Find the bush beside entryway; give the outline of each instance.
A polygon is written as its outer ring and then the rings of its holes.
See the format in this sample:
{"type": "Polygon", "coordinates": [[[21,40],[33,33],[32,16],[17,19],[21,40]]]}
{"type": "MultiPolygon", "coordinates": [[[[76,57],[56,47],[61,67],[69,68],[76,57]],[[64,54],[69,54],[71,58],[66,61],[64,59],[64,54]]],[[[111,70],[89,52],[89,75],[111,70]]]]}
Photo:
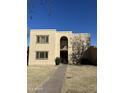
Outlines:
{"type": "Polygon", "coordinates": [[[61,57],[56,57],[55,62],[56,65],[59,65],[61,61],[60,58],[61,57]]]}

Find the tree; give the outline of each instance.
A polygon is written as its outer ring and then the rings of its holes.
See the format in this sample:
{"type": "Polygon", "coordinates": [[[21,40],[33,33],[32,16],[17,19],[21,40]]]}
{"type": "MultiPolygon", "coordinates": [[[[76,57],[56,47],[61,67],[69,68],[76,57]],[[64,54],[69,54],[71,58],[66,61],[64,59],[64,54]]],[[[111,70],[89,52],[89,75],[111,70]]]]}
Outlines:
{"type": "Polygon", "coordinates": [[[88,48],[90,44],[90,40],[89,36],[87,37],[85,37],[80,34],[76,35],[71,39],[72,49],[71,59],[73,64],[79,64],[80,63],[80,59],[83,55],[84,53],[88,48]]]}

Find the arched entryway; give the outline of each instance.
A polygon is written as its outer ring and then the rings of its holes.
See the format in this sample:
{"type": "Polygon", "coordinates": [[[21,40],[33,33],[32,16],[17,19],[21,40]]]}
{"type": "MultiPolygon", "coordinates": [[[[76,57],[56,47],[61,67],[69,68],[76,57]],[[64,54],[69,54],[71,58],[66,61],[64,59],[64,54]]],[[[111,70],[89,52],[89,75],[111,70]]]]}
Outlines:
{"type": "Polygon", "coordinates": [[[61,62],[67,64],[68,62],[68,38],[64,36],[63,35],[60,39],[60,56],[61,62]]]}

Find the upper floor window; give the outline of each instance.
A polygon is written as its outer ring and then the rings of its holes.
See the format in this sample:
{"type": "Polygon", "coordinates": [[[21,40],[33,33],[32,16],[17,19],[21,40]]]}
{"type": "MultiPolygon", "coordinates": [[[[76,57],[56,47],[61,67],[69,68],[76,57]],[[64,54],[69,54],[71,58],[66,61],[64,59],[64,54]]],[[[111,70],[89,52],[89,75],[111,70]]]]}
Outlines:
{"type": "Polygon", "coordinates": [[[49,36],[47,35],[37,35],[37,43],[41,43],[44,44],[49,42],[49,36]]]}

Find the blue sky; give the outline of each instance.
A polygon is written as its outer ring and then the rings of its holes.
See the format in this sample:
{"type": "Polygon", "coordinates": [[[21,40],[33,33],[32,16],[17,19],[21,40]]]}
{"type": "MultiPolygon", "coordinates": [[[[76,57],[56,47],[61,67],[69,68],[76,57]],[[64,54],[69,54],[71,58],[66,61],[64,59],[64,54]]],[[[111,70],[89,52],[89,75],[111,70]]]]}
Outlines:
{"type": "Polygon", "coordinates": [[[28,15],[27,19],[28,33],[28,43],[29,45],[29,41],[30,37],[29,38],[30,29],[56,29],[62,31],[60,30],[68,31],[90,33],[91,35],[91,45],[97,46],[97,0],[28,0],[28,15]]]}

